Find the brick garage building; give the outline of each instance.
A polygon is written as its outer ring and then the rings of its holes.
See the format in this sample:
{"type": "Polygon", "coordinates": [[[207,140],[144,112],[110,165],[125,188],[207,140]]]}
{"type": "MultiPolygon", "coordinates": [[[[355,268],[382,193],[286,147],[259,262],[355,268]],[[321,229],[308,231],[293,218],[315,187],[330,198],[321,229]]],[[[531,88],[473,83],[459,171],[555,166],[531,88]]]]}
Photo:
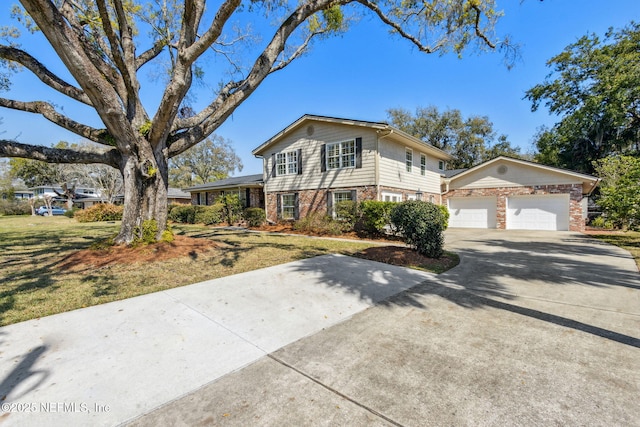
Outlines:
{"type": "Polygon", "coordinates": [[[449,207],[451,227],[573,231],[584,231],[588,196],[599,182],[597,178],[571,171],[546,166],[521,160],[504,157],[499,157],[466,170],[454,171],[443,179],[442,203],[449,207]]]}

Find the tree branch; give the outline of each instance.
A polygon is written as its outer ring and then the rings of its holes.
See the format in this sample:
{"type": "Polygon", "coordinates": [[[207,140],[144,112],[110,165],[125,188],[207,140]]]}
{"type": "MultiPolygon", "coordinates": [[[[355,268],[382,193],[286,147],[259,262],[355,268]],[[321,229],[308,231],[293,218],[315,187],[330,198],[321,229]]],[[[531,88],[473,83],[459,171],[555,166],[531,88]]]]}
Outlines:
{"type": "Polygon", "coordinates": [[[158,56],[165,49],[166,45],[164,41],[157,41],[151,48],[144,52],[136,58],[135,62],[135,66],[138,71],[142,66],[143,66],[158,56]]]}
{"type": "Polygon", "coordinates": [[[119,169],[119,165],[121,158],[120,154],[115,148],[104,152],[80,151],[69,149],[52,148],[40,146],[18,143],[14,141],[4,140],[0,140],[0,157],[17,157],[43,161],[49,163],[60,163],[71,164],[75,163],[88,164],[92,164],[96,163],[105,164],[119,169]]]}
{"type": "Polygon", "coordinates": [[[17,101],[4,98],[0,98],[0,107],[8,108],[41,115],[53,123],[78,135],[88,139],[94,142],[109,146],[113,146],[113,141],[104,130],[99,130],[72,120],[56,111],[54,107],[49,103],[40,101],[28,102],[17,101]]]}
{"type": "Polygon", "coordinates": [[[44,83],[59,92],[68,96],[77,101],[91,106],[91,102],[83,91],[66,82],[51,72],[41,63],[31,55],[24,51],[10,46],[0,45],[0,58],[15,62],[20,64],[29,70],[44,83]]]}
{"type": "Polygon", "coordinates": [[[208,136],[230,116],[237,106],[250,96],[257,87],[274,69],[274,65],[280,55],[284,50],[287,42],[292,33],[312,15],[331,6],[349,3],[352,0],[319,0],[312,3],[302,4],[295,9],[280,26],[269,43],[258,57],[246,78],[241,81],[227,84],[212,103],[195,116],[181,123],[188,123],[194,125],[186,131],[174,134],[169,141],[169,157],[172,157],[186,150],[208,136]]]}

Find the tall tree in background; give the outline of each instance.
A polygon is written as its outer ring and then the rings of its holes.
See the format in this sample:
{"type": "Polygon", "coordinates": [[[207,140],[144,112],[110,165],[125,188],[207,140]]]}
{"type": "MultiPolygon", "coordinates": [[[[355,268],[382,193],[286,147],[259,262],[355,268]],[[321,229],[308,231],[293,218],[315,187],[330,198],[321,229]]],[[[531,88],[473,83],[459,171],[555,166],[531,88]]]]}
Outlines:
{"type": "Polygon", "coordinates": [[[402,108],[386,110],[392,125],[403,131],[424,141],[452,155],[454,159],[448,162],[449,169],[468,168],[487,160],[503,155],[513,157],[520,157],[519,147],[512,147],[506,135],[497,135],[489,118],[485,116],[471,116],[465,119],[459,110],[455,109],[441,112],[434,106],[423,108],[417,108],[415,115],[402,108]]]}
{"type": "Polygon", "coordinates": [[[236,170],[241,172],[243,167],[242,162],[233,149],[232,142],[217,135],[213,135],[204,141],[181,154],[171,159],[169,165],[169,182],[171,186],[182,188],[214,181],[226,178],[236,170]]]}
{"type": "Polygon", "coordinates": [[[625,230],[630,228],[635,229],[640,228],[640,158],[629,156],[611,156],[596,161],[594,165],[596,173],[602,178],[598,203],[606,217],[610,221],[616,226],[625,230]]]}
{"type": "Polygon", "coordinates": [[[552,71],[544,82],[527,91],[526,96],[532,103],[533,112],[543,104],[550,112],[559,116],[560,120],[553,128],[542,129],[535,138],[538,151],[537,159],[542,163],[589,173],[594,173],[594,161],[616,154],[640,155],[640,24],[632,23],[619,31],[610,29],[603,40],[593,34],[582,37],[577,42],[566,47],[564,51],[547,62],[552,71]]]}
{"type": "Polygon", "coordinates": [[[427,53],[452,51],[460,53],[470,45],[483,49],[496,47],[494,28],[500,13],[495,11],[495,0],[436,0],[429,2],[350,0],[254,1],[228,0],[206,4],[205,0],[146,2],[130,0],[20,0],[25,12],[24,22],[42,32],[74,81],[67,81],[34,57],[42,49],[32,45],[32,55],[15,44],[0,45],[0,58],[8,65],[19,65],[33,73],[45,85],[65,95],[69,101],[85,105],[96,112],[104,127],[98,128],[66,116],[59,107],[44,101],[34,102],[0,98],[0,106],[40,115],[75,134],[104,146],[104,152],[89,153],[68,149],[55,149],[0,140],[0,156],[28,158],[57,163],[102,163],[118,168],[124,177],[124,210],[122,224],[115,242],[128,244],[134,241],[143,220],[157,221],[157,239],[161,238],[167,218],[168,161],[207,138],[272,74],[283,69],[306,52],[313,41],[346,31],[351,17],[372,13],[396,35],[412,43],[421,51],[427,53]],[[204,74],[203,61],[212,55],[217,63],[228,60],[230,68],[206,79],[219,82],[218,90],[203,108],[183,118],[179,113],[194,95],[193,81],[204,74]],[[142,73],[148,65],[161,58],[169,65],[168,77],[154,112],[147,110],[141,97],[142,73]]]}

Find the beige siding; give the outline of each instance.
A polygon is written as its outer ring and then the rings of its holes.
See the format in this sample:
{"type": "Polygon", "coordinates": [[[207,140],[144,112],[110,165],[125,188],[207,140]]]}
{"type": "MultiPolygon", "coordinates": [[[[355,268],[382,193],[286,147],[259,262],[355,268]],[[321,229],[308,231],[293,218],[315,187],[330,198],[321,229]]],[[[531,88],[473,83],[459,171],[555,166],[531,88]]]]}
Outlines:
{"type": "Polygon", "coordinates": [[[438,159],[426,153],[413,149],[413,165],[411,173],[407,172],[405,160],[406,146],[401,144],[396,143],[388,139],[383,139],[379,141],[380,157],[380,185],[387,187],[401,188],[415,191],[419,190],[430,193],[440,193],[440,175],[437,171],[438,159]],[[425,176],[421,175],[420,162],[420,154],[426,154],[427,156],[427,171],[425,176]]]}
{"type": "Polygon", "coordinates": [[[264,154],[265,176],[265,187],[267,192],[286,191],[375,185],[375,149],[377,134],[374,130],[350,126],[313,122],[313,135],[308,135],[308,125],[304,125],[292,132],[271,148],[264,154]],[[357,138],[362,137],[362,168],[348,168],[336,170],[321,171],[321,146],[326,143],[339,142],[357,138]],[[302,149],[302,175],[282,175],[271,177],[273,153],[293,151],[302,149]]]}
{"type": "Polygon", "coordinates": [[[563,174],[526,165],[502,162],[501,161],[493,164],[488,167],[453,180],[450,187],[451,190],[460,189],[495,188],[545,185],[559,185],[580,183],[579,179],[563,174]],[[506,166],[506,170],[502,169],[506,166]]]}

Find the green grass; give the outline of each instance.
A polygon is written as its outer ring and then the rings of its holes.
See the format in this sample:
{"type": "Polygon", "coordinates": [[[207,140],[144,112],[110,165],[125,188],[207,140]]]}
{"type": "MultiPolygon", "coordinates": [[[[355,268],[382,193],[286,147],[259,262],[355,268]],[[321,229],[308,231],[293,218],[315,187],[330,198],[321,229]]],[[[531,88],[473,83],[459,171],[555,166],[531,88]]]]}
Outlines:
{"type": "Polygon", "coordinates": [[[640,232],[631,231],[618,234],[597,234],[592,236],[613,245],[618,246],[629,251],[634,258],[639,269],[640,269],[640,232]]]}
{"type": "Polygon", "coordinates": [[[217,241],[221,247],[208,252],[164,261],[149,262],[144,264],[122,264],[103,267],[66,270],[60,268],[63,259],[81,249],[98,246],[117,232],[119,223],[80,223],[65,217],[0,217],[0,325],[4,325],[180,286],[329,253],[352,255],[372,245],[367,243],[316,239],[259,233],[235,232],[200,226],[174,226],[175,233],[217,241]]]}

